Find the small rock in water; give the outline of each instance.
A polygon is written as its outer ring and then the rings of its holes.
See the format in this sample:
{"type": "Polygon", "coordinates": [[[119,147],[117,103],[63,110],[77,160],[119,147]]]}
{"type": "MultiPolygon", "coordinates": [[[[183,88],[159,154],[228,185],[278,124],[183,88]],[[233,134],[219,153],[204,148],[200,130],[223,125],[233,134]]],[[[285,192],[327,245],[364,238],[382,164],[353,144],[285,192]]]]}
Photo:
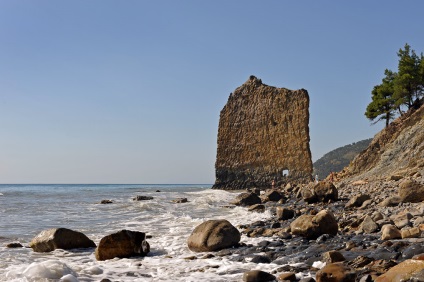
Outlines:
{"type": "Polygon", "coordinates": [[[10,243],[5,246],[8,248],[22,248],[23,246],[22,244],[18,243],[10,243]]]}
{"type": "Polygon", "coordinates": [[[101,200],[100,204],[111,204],[114,202],[111,200],[104,199],[106,200],[101,200]]]}
{"type": "Polygon", "coordinates": [[[151,196],[146,196],[138,195],[132,199],[135,201],[142,201],[147,200],[151,200],[154,198],[151,196]]]}
{"type": "Polygon", "coordinates": [[[171,201],[174,203],[184,203],[188,202],[187,198],[178,198],[171,201]]]}

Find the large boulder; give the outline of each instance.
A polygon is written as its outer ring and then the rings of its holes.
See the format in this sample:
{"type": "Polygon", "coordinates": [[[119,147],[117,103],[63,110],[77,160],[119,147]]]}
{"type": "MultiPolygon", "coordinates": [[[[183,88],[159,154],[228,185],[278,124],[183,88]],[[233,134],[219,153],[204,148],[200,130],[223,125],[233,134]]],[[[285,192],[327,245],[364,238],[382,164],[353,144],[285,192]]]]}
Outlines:
{"type": "Polygon", "coordinates": [[[323,202],[328,202],[329,200],[336,201],[338,200],[338,192],[337,188],[333,185],[333,183],[327,181],[323,181],[316,183],[312,183],[302,188],[301,192],[303,200],[308,203],[323,202]]]}
{"type": "Polygon", "coordinates": [[[419,202],[424,201],[424,185],[417,182],[413,180],[408,179],[404,181],[399,185],[399,189],[398,194],[401,200],[401,202],[419,202]]]}
{"type": "Polygon", "coordinates": [[[271,201],[273,202],[277,202],[285,197],[284,196],[284,195],[280,192],[274,189],[269,189],[267,190],[266,190],[264,194],[263,194],[261,198],[263,202],[267,202],[271,201]]]}
{"type": "Polygon", "coordinates": [[[124,230],[120,231],[106,236],[101,239],[98,246],[95,251],[95,256],[97,260],[101,261],[116,258],[114,257],[122,258],[126,258],[134,256],[144,256],[148,254],[150,250],[150,246],[146,239],[145,233],[136,231],[124,230]]]}
{"type": "Polygon", "coordinates": [[[35,252],[48,252],[52,251],[56,249],[64,249],[66,250],[80,248],[92,248],[96,247],[95,243],[87,237],[87,236],[80,232],[64,228],[55,228],[43,231],[33,238],[29,245],[35,252]]]}
{"type": "Polygon", "coordinates": [[[227,220],[209,220],[202,223],[195,228],[192,233],[189,237],[187,242],[188,246],[191,251],[200,252],[215,251],[231,247],[238,244],[241,238],[240,232],[227,220]]]}
{"type": "Polygon", "coordinates": [[[299,217],[290,224],[290,227],[292,234],[301,236],[305,237],[309,239],[315,239],[324,234],[336,235],[338,231],[338,224],[334,216],[331,211],[327,210],[323,210],[315,215],[303,215],[299,217]]]}
{"type": "Polygon", "coordinates": [[[261,198],[256,194],[252,192],[245,192],[247,193],[242,193],[237,196],[233,202],[233,204],[240,206],[249,206],[257,204],[261,204],[261,198]]]}
{"type": "Polygon", "coordinates": [[[258,282],[275,281],[276,277],[270,273],[258,270],[250,270],[252,271],[245,272],[243,275],[243,281],[248,282],[258,282]]]}
{"type": "MultiPolygon", "coordinates": [[[[415,275],[422,271],[424,268],[424,260],[416,260],[410,259],[406,260],[391,268],[385,273],[373,281],[377,282],[381,282],[402,281],[407,281],[415,275]]],[[[421,281],[420,279],[416,281],[421,281]]]]}

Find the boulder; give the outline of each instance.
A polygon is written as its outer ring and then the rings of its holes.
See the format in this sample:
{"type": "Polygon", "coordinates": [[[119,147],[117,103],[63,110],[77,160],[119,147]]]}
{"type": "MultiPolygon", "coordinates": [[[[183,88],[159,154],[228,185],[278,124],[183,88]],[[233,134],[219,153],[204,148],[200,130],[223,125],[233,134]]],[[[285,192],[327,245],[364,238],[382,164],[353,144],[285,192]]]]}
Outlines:
{"type": "Polygon", "coordinates": [[[385,240],[400,239],[401,237],[401,233],[397,227],[392,225],[384,225],[381,229],[382,234],[381,239],[381,240],[385,240]]]}
{"type": "Polygon", "coordinates": [[[400,183],[399,188],[398,194],[401,200],[401,202],[420,202],[424,201],[424,185],[419,183],[418,182],[413,180],[408,179],[403,181],[400,183]]]}
{"type": "Polygon", "coordinates": [[[146,239],[145,233],[136,231],[124,230],[120,231],[106,236],[101,239],[98,246],[95,251],[95,256],[97,260],[101,261],[116,258],[114,257],[122,258],[126,258],[136,256],[144,256],[148,254],[150,250],[150,246],[146,239]]]}
{"type": "Polygon", "coordinates": [[[188,246],[190,250],[196,252],[200,252],[215,251],[231,247],[238,244],[241,238],[240,232],[227,220],[209,220],[204,222],[197,226],[191,234],[188,239],[188,246]]]}
{"type": "Polygon", "coordinates": [[[368,234],[373,233],[379,230],[379,226],[378,225],[371,217],[367,215],[362,222],[360,226],[360,230],[364,231],[363,232],[368,234]]]}
{"type": "Polygon", "coordinates": [[[354,197],[350,199],[346,205],[346,208],[357,207],[361,207],[363,203],[367,200],[371,199],[372,198],[368,195],[366,194],[363,194],[355,196],[354,197]]]}
{"type": "Polygon", "coordinates": [[[286,220],[294,218],[295,215],[295,211],[291,209],[284,207],[278,206],[276,209],[277,219],[280,220],[286,220]]]}
{"type": "Polygon", "coordinates": [[[342,253],[341,253],[337,251],[333,250],[334,251],[329,251],[322,254],[322,258],[324,262],[329,263],[334,263],[344,261],[346,260],[342,253]]]}
{"type": "Polygon", "coordinates": [[[34,238],[32,240],[29,245],[35,252],[50,252],[56,249],[63,249],[65,250],[81,248],[92,248],[96,247],[95,243],[87,237],[87,236],[80,232],[64,228],[55,228],[51,229],[45,230],[40,233],[34,238]]]}
{"type": "Polygon", "coordinates": [[[392,218],[395,225],[400,229],[406,226],[412,225],[411,224],[410,219],[411,219],[414,217],[408,212],[405,213],[397,215],[392,218]]]}
{"type": "Polygon", "coordinates": [[[420,260],[416,260],[411,259],[407,260],[406,260],[391,268],[385,273],[377,278],[374,282],[380,282],[403,281],[407,281],[415,275],[422,271],[424,268],[424,261],[420,260]]]}
{"type": "Polygon", "coordinates": [[[411,238],[419,238],[421,235],[421,230],[417,227],[412,227],[414,228],[405,229],[401,230],[401,235],[402,239],[411,238]]]}
{"type": "Polygon", "coordinates": [[[277,202],[282,199],[284,197],[282,193],[276,190],[272,189],[267,189],[269,190],[266,190],[264,194],[263,194],[261,198],[263,202],[269,202],[267,201],[277,202]]]}
{"type": "Polygon", "coordinates": [[[356,273],[352,270],[346,266],[341,263],[332,263],[327,265],[320,270],[316,273],[316,281],[319,282],[355,282],[356,277],[356,273]]]}
{"type": "Polygon", "coordinates": [[[178,199],[174,199],[170,202],[177,203],[184,203],[188,202],[187,198],[176,198],[178,199]]]}
{"type": "Polygon", "coordinates": [[[326,181],[322,181],[317,183],[314,187],[314,191],[317,197],[318,201],[323,202],[328,202],[329,200],[336,201],[338,200],[338,191],[337,189],[332,182],[326,181]]]}
{"type": "Polygon", "coordinates": [[[256,194],[252,192],[245,192],[247,193],[242,193],[237,196],[233,202],[233,204],[240,206],[249,206],[257,204],[261,204],[261,198],[256,194]]]}
{"type": "Polygon", "coordinates": [[[315,239],[324,234],[336,235],[338,231],[338,224],[334,216],[331,211],[327,210],[323,210],[315,215],[303,215],[299,217],[290,224],[290,227],[292,234],[301,236],[305,237],[309,239],[315,239]]]}
{"type": "Polygon", "coordinates": [[[386,198],[386,199],[379,203],[380,206],[385,207],[391,207],[399,205],[401,202],[401,198],[397,196],[393,196],[393,197],[386,198]]]}
{"type": "Polygon", "coordinates": [[[265,212],[265,205],[261,204],[257,204],[250,206],[248,209],[248,211],[252,211],[261,213],[265,212]]]}
{"type": "Polygon", "coordinates": [[[245,272],[243,275],[243,281],[248,282],[258,282],[273,281],[277,278],[275,276],[267,272],[262,271],[258,270],[250,270],[252,271],[245,272]]]}
{"type": "Polygon", "coordinates": [[[297,273],[291,272],[284,272],[278,275],[278,281],[297,281],[296,274],[297,273]]]}
{"type": "Polygon", "coordinates": [[[326,181],[320,181],[322,182],[315,183],[311,183],[308,185],[302,188],[301,193],[303,200],[308,203],[323,202],[328,202],[329,200],[336,201],[338,200],[338,192],[337,188],[333,185],[333,183],[326,181]]]}
{"type": "Polygon", "coordinates": [[[100,204],[111,204],[114,202],[112,200],[104,199],[106,200],[101,200],[100,204]]]}
{"type": "Polygon", "coordinates": [[[153,198],[152,196],[148,196],[138,195],[132,199],[135,201],[139,201],[152,200],[153,198]]]}

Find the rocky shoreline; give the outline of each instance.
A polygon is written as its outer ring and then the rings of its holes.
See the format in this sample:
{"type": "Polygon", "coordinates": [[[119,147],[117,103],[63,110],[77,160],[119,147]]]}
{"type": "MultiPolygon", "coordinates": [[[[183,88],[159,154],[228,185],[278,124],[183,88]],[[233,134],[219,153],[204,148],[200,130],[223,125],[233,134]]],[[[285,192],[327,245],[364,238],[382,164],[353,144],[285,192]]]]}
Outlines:
{"type": "MultiPolygon", "coordinates": [[[[400,275],[403,268],[405,273],[404,281],[424,281],[424,236],[424,205],[421,192],[424,188],[424,181],[422,177],[411,179],[376,180],[372,182],[362,181],[336,183],[336,193],[327,188],[328,194],[320,200],[309,202],[310,196],[321,184],[313,184],[293,187],[289,184],[283,189],[269,190],[261,193],[260,202],[253,205],[263,205],[263,209],[255,209],[250,205],[253,192],[243,193],[244,197],[238,197],[237,205],[245,205],[247,199],[247,206],[254,212],[270,209],[274,215],[272,219],[238,227],[249,237],[260,237],[264,239],[256,246],[243,246],[231,251],[233,259],[263,263],[272,263],[285,265],[271,273],[277,281],[286,280],[279,277],[283,274],[284,278],[289,271],[297,277],[303,277],[306,273],[320,281],[401,281],[399,280],[382,280],[383,274],[390,273],[390,269],[397,265],[410,263],[410,259],[419,260],[418,265],[413,271],[406,267],[396,268],[396,275],[400,275]],[[323,230],[314,230],[318,232],[312,236],[294,234],[294,224],[301,216],[310,215],[310,221],[315,221],[313,216],[326,211],[333,214],[338,226],[336,234],[329,234],[323,230]],[[410,190],[415,195],[406,197],[401,190],[406,185],[410,190]],[[282,195],[278,202],[268,200],[271,193],[282,195]]],[[[256,280],[245,276],[245,281],[272,281],[270,277],[256,280]]],[[[301,228],[308,228],[305,222],[301,228]]]]}

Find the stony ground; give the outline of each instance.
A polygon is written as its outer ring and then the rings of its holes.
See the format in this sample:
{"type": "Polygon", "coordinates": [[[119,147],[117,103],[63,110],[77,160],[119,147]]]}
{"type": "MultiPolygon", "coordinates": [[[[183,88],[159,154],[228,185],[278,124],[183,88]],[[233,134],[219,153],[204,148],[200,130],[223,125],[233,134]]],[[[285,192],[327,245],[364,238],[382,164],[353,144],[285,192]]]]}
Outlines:
{"type": "MultiPolygon", "coordinates": [[[[335,191],[323,191],[333,195],[323,197],[318,201],[307,203],[305,196],[317,185],[293,187],[289,186],[271,191],[261,192],[261,202],[254,205],[248,202],[244,204],[237,198],[235,204],[244,205],[253,212],[262,212],[266,209],[271,210],[275,217],[265,222],[256,222],[238,227],[246,236],[264,238],[257,246],[243,245],[233,249],[227,249],[214,254],[219,256],[228,255],[235,260],[262,263],[274,263],[283,265],[270,276],[263,273],[245,273],[244,281],[296,280],[295,276],[287,274],[312,273],[312,277],[319,281],[372,281],[395,266],[412,258],[424,258],[424,201],[415,202],[403,201],[399,195],[400,186],[409,179],[395,179],[377,180],[372,182],[362,181],[351,182],[347,181],[334,183],[335,191]],[[304,215],[315,215],[324,210],[331,212],[338,224],[337,235],[319,234],[309,236],[295,235],[293,222],[304,215]],[[323,265],[323,261],[328,265],[320,270],[323,265]],[[276,192],[283,198],[278,200],[276,192]],[[337,194],[334,200],[334,192],[337,194]]],[[[401,279],[412,281],[424,281],[424,261],[418,266],[406,276],[401,279]]],[[[424,190],[424,177],[418,176],[410,181],[424,190]]],[[[424,197],[418,194],[412,197],[424,197]]],[[[398,276],[400,270],[395,270],[398,276]]]]}

